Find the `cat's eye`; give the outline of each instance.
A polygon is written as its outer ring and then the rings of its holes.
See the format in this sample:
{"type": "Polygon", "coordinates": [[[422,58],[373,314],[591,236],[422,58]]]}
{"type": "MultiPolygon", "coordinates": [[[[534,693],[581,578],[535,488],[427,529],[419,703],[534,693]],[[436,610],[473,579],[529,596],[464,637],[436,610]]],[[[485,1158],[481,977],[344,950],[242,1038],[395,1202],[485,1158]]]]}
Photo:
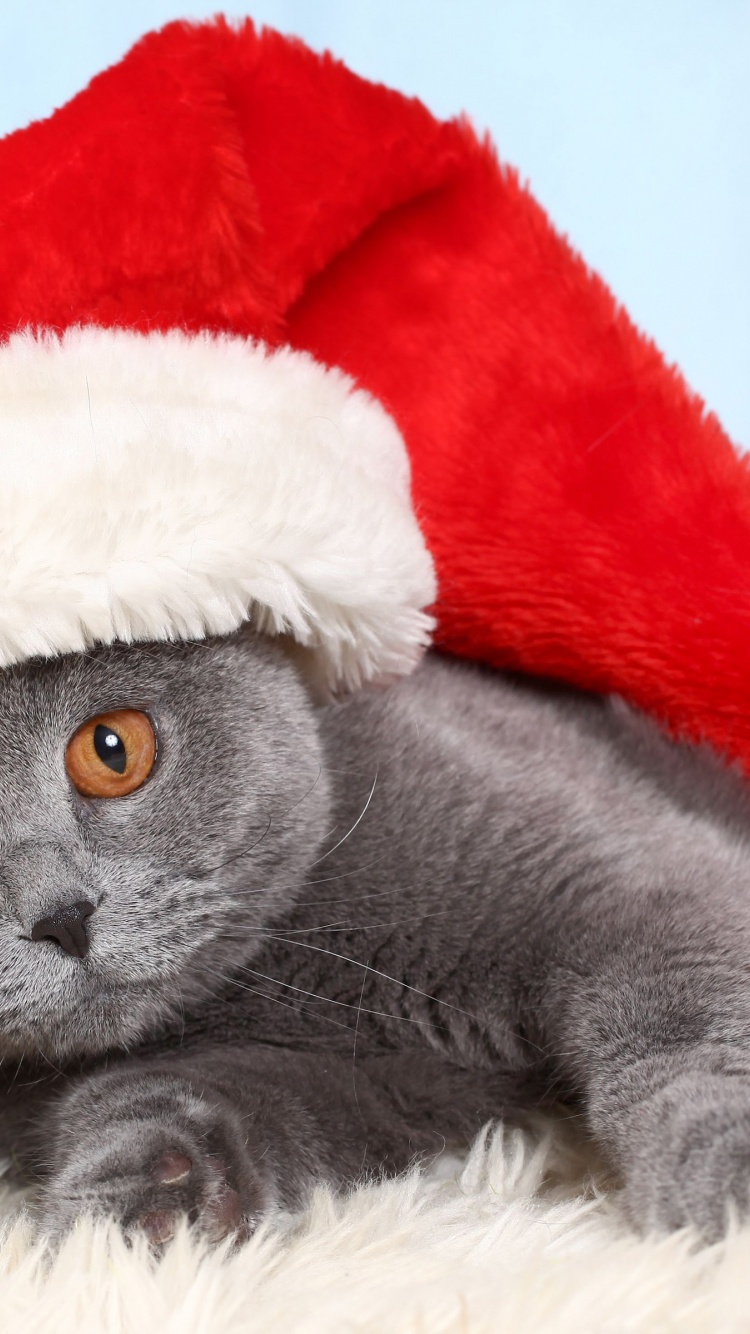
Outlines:
{"type": "Polygon", "coordinates": [[[66,753],[67,772],[75,788],[84,796],[109,798],[127,795],[141,786],[152,771],[156,756],[156,739],[152,723],[146,714],[137,710],[122,709],[95,716],[80,727],[69,742],[66,753]]]}

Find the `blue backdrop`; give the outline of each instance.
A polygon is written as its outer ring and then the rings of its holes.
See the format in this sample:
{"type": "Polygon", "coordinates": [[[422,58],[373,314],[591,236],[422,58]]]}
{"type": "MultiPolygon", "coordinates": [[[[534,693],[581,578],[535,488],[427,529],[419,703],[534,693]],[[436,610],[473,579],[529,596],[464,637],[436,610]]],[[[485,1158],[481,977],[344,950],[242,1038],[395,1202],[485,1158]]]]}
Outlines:
{"type": "MultiPolygon", "coordinates": [[[[419,96],[441,117],[466,109],[478,127],[489,128],[504,159],[516,164],[561,227],[720,416],[738,443],[750,445],[750,0],[247,0],[228,13],[250,13],[256,20],[298,34],[316,48],[330,47],[358,72],[419,96]]],[[[50,113],[147,30],[175,17],[208,17],[217,5],[194,0],[0,0],[0,134],[50,113]]]]}

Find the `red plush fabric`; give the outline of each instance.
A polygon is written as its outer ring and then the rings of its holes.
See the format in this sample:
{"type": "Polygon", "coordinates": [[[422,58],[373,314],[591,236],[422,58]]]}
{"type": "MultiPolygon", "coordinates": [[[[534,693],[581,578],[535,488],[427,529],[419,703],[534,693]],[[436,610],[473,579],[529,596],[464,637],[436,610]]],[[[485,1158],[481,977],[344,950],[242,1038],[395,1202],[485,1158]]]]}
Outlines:
{"type": "Polygon", "coordinates": [[[465,123],[439,124],[420,104],[358,79],[339,64],[277,34],[220,23],[193,27],[177,23],[148,38],[53,117],[0,141],[0,330],[7,332],[28,323],[60,327],[85,320],[148,329],[209,327],[289,342],[349,371],[389,407],[405,436],[413,463],[415,504],[439,570],[439,643],[455,652],[621,694],[682,734],[708,740],[750,771],[750,482],[748,467],[719,427],[552,227],[532,197],[465,123]]]}

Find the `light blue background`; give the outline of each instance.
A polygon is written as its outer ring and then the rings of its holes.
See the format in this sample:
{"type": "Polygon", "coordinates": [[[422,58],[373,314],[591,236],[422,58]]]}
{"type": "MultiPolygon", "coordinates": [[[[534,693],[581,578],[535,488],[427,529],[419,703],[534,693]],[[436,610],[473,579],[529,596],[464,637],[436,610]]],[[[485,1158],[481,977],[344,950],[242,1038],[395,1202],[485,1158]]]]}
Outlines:
{"type": "MultiPolygon", "coordinates": [[[[467,109],[478,127],[490,129],[503,158],[518,165],[556,221],[715,410],[738,443],[750,442],[750,0],[243,0],[240,9],[229,10],[299,35],[316,48],[330,47],[358,72],[418,95],[441,117],[467,109]]],[[[216,6],[195,0],[0,0],[0,134],[19,127],[65,101],[102,67],[116,60],[141,33],[174,17],[208,17],[216,6]]]]}

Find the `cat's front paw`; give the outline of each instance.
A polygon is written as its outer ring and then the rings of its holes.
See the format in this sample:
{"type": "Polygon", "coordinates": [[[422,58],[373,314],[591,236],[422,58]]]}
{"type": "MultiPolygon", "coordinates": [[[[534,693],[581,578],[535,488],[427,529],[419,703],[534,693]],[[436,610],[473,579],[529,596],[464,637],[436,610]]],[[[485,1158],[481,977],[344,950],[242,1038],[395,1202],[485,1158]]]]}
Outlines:
{"type": "Polygon", "coordinates": [[[170,1073],[123,1072],[94,1077],[62,1101],[56,1117],[52,1171],[44,1187],[39,1208],[40,1231],[58,1240],[82,1217],[114,1217],[127,1231],[142,1230],[157,1247],[171,1238],[183,1218],[216,1243],[232,1234],[240,1241],[251,1232],[270,1203],[270,1188],[252,1164],[238,1114],[217,1092],[170,1073]]]}
{"type": "Polygon", "coordinates": [[[629,1156],[625,1201],[630,1217],[646,1231],[670,1231],[690,1224],[709,1242],[723,1237],[731,1220],[750,1221],[750,1078],[743,1075],[733,1076],[683,1075],[658,1093],[643,1101],[631,1115],[635,1147],[629,1156]]]}

